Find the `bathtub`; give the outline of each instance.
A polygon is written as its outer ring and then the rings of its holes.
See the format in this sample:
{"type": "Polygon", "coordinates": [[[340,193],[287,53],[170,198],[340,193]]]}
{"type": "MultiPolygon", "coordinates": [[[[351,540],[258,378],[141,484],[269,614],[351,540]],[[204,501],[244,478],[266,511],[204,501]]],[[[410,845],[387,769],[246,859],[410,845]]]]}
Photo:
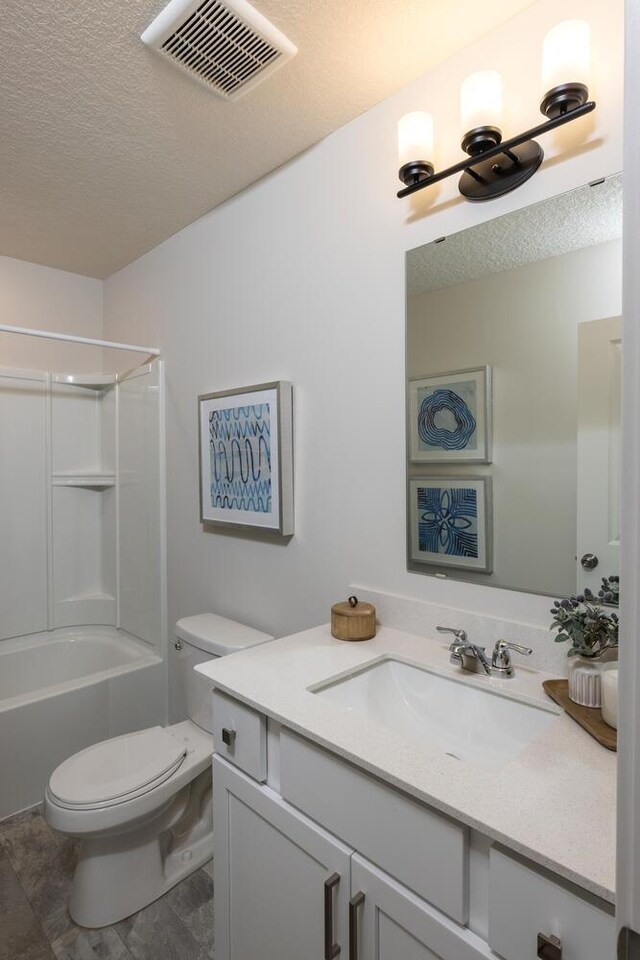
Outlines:
{"type": "Polygon", "coordinates": [[[66,628],[0,642],[0,819],[40,802],[52,770],[70,755],[98,741],[164,722],[164,661],[145,644],[122,631],[106,626],[66,628]]]}

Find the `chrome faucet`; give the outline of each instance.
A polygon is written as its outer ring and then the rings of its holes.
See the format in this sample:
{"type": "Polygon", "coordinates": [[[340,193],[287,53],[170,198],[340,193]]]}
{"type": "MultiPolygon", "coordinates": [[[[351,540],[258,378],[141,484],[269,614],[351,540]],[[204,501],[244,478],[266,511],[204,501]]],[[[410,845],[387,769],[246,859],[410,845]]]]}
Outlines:
{"type": "Polygon", "coordinates": [[[485,648],[469,642],[465,630],[438,626],[436,629],[440,632],[453,634],[454,638],[449,648],[451,662],[458,665],[464,670],[475,673],[484,672],[485,675],[509,678],[515,676],[515,669],[512,662],[511,650],[527,657],[532,654],[533,649],[500,639],[496,642],[492,653],[491,660],[488,659],[485,648]]]}

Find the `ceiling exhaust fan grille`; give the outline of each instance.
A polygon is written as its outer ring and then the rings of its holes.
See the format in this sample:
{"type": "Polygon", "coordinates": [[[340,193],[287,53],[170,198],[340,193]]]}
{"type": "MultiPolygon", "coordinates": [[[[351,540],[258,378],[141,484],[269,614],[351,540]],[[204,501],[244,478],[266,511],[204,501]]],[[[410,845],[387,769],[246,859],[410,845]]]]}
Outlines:
{"type": "Polygon", "coordinates": [[[297,48],[268,21],[244,0],[205,0],[196,4],[182,0],[173,0],[169,5],[143,34],[142,39],[201,81],[228,99],[235,99],[276,69],[297,52],[297,48]]]}

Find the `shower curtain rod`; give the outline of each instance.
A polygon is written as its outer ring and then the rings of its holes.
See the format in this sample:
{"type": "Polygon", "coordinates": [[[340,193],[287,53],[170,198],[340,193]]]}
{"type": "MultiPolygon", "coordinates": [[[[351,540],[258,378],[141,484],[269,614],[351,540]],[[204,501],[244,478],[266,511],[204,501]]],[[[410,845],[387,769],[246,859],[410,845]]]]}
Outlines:
{"type": "Polygon", "coordinates": [[[155,348],[88,338],[67,334],[51,332],[11,325],[0,324],[0,332],[32,336],[59,341],[70,342],[85,345],[147,354],[150,359],[160,356],[160,350],[155,348]]]}

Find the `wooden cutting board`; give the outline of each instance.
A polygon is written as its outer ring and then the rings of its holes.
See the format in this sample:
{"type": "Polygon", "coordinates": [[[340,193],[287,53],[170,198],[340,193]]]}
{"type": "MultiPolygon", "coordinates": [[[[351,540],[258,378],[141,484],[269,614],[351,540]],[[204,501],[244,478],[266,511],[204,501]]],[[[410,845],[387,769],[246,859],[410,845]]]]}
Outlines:
{"type": "Polygon", "coordinates": [[[548,696],[561,707],[594,738],[604,747],[609,750],[617,751],[617,731],[605,723],[602,718],[600,708],[591,708],[582,706],[573,702],[568,696],[568,680],[559,679],[543,681],[543,687],[548,696]]]}

